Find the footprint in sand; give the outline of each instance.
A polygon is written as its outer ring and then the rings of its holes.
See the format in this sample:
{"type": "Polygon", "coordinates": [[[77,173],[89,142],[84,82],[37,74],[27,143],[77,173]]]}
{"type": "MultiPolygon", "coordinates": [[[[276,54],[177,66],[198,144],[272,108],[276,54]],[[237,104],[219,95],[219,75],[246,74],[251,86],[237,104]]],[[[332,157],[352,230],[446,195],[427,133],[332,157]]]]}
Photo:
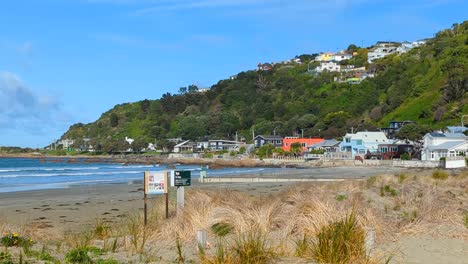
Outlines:
{"type": "Polygon", "coordinates": [[[109,210],[111,211],[119,211],[119,209],[114,209],[116,208],[109,210]]]}
{"type": "Polygon", "coordinates": [[[56,205],[59,206],[69,206],[71,204],[58,204],[60,205],[56,205]]]}
{"type": "Polygon", "coordinates": [[[109,215],[111,213],[108,212],[106,212],[101,215],[109,215]]]}

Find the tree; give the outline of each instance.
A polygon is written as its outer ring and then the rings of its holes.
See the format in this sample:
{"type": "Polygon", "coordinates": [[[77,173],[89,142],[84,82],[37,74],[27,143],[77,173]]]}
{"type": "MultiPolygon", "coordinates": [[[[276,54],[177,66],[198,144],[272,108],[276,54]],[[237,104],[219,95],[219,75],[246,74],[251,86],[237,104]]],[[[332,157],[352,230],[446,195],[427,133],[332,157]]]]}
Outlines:
{"type": "Polygon", "coordinates": [[[132,150],[137,153],[140,154],[144,148],[146,148],[148,145],[145,139],[140,137],[135,139],[131,146],[132,150]]]}
{"type": "Polygon", "coordinates": [[[117,115],[118,114],[112,113],[110,116],[110,126],[113,127],[117,127],[119,123],[119,119],[117,115]]]}
{"type": "Polygon", "coordinates": [[[302,152],[303,151],[302,144],[299,142],[295,142],[291,144],[290,151],[292,153],[296,156],[302,152]]]}
{"type": "Polygon", "coordinates": [[[350,44],[347,49],[347,51],[351,53],[355,52],[360,48],[354,44],[350,44]]]}
{"type": "Polygon", "coordinates": [[[195,85],[189,85],[188,89],[188,93],[192,94],[198,92],[199,90],[199,88],[195,85]]]}
{"type": "Polygon", "coordinates": [[[187,92],[187,87],[180,87],[178,91],[179,94],[186,94],[187,92]]]}
{"type": "Polygon", "coordinates": [[[422,125],[416,124],[409,124],[404,126],[396,133],[396,137],[400,139],[407,139],[412,141],[416,141],[421,140],[421,138],[431,130],[427,127],[422,125]]]}
{"type": "Polygon", "coordinates": [[[146,114],[149,112],[150,108],[150,101],[147,99],[144,100],[140,102],[142,103],[140,104],[142,112],[146,114]]]}

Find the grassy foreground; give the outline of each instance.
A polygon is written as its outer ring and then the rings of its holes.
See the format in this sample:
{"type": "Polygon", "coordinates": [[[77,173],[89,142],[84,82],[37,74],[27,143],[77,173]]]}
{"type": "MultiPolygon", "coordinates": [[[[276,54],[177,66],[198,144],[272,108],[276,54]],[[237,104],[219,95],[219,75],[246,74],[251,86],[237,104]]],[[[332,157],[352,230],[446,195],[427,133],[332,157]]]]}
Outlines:
{"type": "Polygon", "coordinates": [[[422,235],[440,236],[468,240],[468,172],[425,171],[417,175],[403,174],[370,177],[366,180],[334,183],[317,183],[299,184],[284,190],[280,194],[259,196],[250,193],[225,189],[195,189],[187,192],[185,210],[177,216],[171,210],[171,216],[167,221],[163,216],[162,202],[156,201],[152,207],[148,225],[144,226],[141,211],[130,212],[120,223],[109,223],[96,218],[93,225],[79,230],[72,230],[60,235],[51,235],[42,230],[26,227],[16,226],[11,223],[0,223],[1,239],[0,264],[23,263],[217,263],[253,264],[274,263],[405,263],[404,259],[399,250],[385,246],[405,235],[417,236],[422,235]],[[206,244],[197,243],[197,231],[206,231],[206,244]]]}

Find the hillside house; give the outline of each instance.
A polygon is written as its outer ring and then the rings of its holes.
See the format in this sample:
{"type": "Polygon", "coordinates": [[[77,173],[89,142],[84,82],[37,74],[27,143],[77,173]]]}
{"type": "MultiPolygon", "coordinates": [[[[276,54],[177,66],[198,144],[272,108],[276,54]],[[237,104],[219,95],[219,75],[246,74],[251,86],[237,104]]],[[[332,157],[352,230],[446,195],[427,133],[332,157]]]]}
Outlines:
{"type": "Polygon", "coordinates": [[[338,62],[351,59],[353,56],[352,54],[346,53],[343,51],[342,52],[336,53],[333,55],[333,60],[337,62],[338,62]]]}
{"type": "Polygon", "coordinates": [[[315,61],[326,62],[334,60],[334,53],[330,52],[325,52],[327,53],[322,53],[315,58],[315,61]]]}
{"type": "Polygon", "coordinates": [[[283,139],[283,143],[282,148],[284,151],[290,151],[291,149],[291,145],[294,143],[298,142],[300,143],[302,147],[302,151],[307,151],[307,147],[313,144],[318,143],[324,141],[324,139],[320,138],[308,138],[290,137],[286,137],[283,139]]]}
{"type": "Polygon", "coordinates": [[[382,58],[386,56],[397,52],[397,48],[401,45],[397,42],[377,42],[377,44],[369,50],[368,55],[368,62],[370,63],[375,60],[378,59],[382,58]]]}
{"type": "Polygon", "coordinates": [[[275,135],[265,135],[267,136],[261,135],[257,135],[254,139],[254,144],[256,148],[260,147],[264,145],[269,144],[273,145],[275,147],[282,147],[283,143],[283,137],[275,135]]]}
{"type": "Polygon", "coordinates": [[[407,120],[405,121],[390,121],[389,123],[389,127],[380,128],[380,131],[384,132],[388,139],[394,139],[397,132],[403,127],[410,124],[416,124],[416,122],[407,120]]]}
{"type": "Polygon", "coordinates": [[[449,133],[433,132],[426,134],[423,138],[424,143],[421,158],[423,160],[440,160],[441,158],[462,156],[468,154],[468,137],[463,134],[459,133],[449,133]]]}
{"type": "Polygon", "coordinates": [[[64,139],[59,141],[58,140],[57,145],[62,145],[62,148],[65,150],[72,150],[72,145],[74,144],[75,140],[68,139],[64,139]]]}
{"type": "Polygon", "coordinates": [[[328,61],[330,62],[321,62],[320,65],[315,68],[315,72],[320,73],[321,73],[326,70],[326,71],[333,72],[339,72],[341,68],[340,65],[333,61],[328,61]]]}
{"type": "Polygon", "coordinates": [[[257,70],[260,71],[268,71],[273,69],[273,65],[269,63],[259,63],[257,67],[257,70]]]}
{"type": "Polygon", "coordinates": [[[351,152],[353,158],[357,156],[363,157],[366,153],[374,153],[378,152],[378,148],[379,144],[385,144],[390,142],[383,132],[365,132],[358,132],[354,134],[348,133],[343,137],[343,141],[340,144],[340,151],[345,152],[351,152]]]}

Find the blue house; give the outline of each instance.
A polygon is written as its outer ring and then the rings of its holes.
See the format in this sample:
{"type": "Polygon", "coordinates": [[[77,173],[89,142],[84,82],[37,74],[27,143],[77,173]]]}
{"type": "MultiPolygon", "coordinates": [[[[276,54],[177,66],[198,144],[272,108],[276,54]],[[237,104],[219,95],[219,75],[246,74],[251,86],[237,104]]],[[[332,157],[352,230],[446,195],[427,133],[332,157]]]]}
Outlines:
{"type": "Polygon", "coordinates": [[[386,144],[390,142],[386,136],[383,132],[369,132],[358,132],[354,134],[348,133],[343,137],[343,141],[340,144],[340,151],[345,152],[351,152],[353,158],[356,156],[364,156],[367,152],[374,153],[378,152],[378,148],[379,144],[386,144]]]}

